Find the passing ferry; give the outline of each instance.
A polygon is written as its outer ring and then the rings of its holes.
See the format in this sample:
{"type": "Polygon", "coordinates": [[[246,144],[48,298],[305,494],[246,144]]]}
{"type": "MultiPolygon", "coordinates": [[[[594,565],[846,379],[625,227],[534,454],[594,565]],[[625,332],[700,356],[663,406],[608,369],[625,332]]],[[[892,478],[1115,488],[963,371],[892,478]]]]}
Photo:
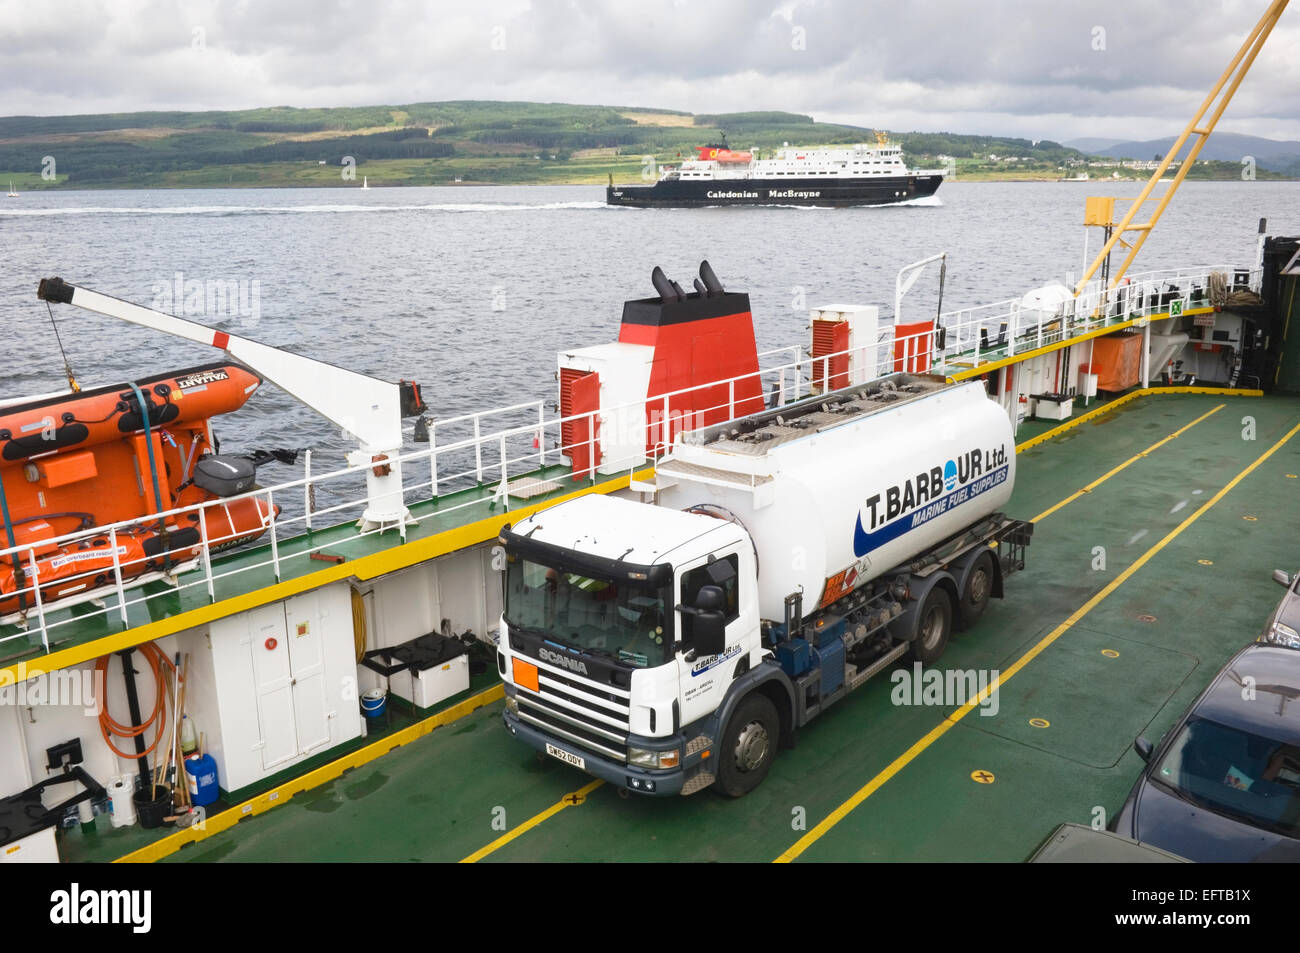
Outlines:
{"type": "Polygon", "coordinates": [[[662,168],[658,181],[648,186],[615,185],[612,180],[607,190],[607,204],[634,207],[693,207],[743,205],[848,206],[897,204],[933,195],[943,181],[945,170],[918,171],[906,167],[900,146],[890,143],[884,133],[877,133],[877,144],[806,149],[786,145],[769,158],[759,158],[754,152],[730,150],[724,143],[697,147],[698,158],[662,168]]]}

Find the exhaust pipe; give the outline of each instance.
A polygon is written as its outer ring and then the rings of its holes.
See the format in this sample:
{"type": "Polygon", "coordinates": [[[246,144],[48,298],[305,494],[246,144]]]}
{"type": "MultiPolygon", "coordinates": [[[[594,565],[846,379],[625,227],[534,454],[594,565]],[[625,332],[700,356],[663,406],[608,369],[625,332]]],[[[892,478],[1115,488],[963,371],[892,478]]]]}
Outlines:
{"type": "Polygon", "coordinates": [[[700,277],[710,297],[724,294],[725,290],[707,260],[703,260],[700,265],[699,271],[700,277]]]}
{"type": "Polygon", "coordinates": [[[651,280],[663,304],[674,303],[679,300],[678,291],[659,266],[655,266],[651,275],[651,280]]]}

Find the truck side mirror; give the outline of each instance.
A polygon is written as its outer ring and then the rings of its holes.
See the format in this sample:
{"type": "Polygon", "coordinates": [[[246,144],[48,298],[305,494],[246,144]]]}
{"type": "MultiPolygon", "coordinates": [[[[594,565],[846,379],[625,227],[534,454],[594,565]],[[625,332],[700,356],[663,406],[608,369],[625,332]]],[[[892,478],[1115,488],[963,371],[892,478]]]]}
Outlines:
{"type": "Polygon", "coordinates": [[[694,607],[695,611],[692,632],[692,646],[699,655],[708,656],[721,654],[725,648],[725,595],[720,587],[708,585],[701,588],[697,594],[694,607]]]}
{"type": "Polygon", "coordinates": [[[1285,587],[1289,587],[1292,581],[1286,571],[1280,570],[1274,570],[1272,574],[1273,580],[1285,587]]]}

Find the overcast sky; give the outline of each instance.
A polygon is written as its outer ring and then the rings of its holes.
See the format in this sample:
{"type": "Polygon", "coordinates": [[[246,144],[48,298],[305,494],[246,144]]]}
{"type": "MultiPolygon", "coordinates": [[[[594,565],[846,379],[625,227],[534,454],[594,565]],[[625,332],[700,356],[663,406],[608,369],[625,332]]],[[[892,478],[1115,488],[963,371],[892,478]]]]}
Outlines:
{"type": "MultiPolygon", "coordinates": [[[[1268,0],[884,0],[785,0],[458,0],[452,3],[405,0],[0,0],[0,114],[45,115],[157,109],[230,109],[272,105],[319,106],[386,104],[458,99],[508,99],[660,107],[697,112],[780,109],[812,114],[816,119],[892,129],[994,134],[1063,140],[1079,137],[1151,138],[1179,132],[1265,8],[1268,0]]],[[[1282,18],[1218,128],[1275,138],[1300,139],[1300,4],[1282,18]]]]}

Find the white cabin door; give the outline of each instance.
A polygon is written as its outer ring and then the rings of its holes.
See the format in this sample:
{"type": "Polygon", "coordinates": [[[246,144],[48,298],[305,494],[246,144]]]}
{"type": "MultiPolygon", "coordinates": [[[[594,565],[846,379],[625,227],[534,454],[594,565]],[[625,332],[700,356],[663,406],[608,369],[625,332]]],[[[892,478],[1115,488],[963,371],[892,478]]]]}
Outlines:
{"type": "Polygon", "coordinates": [[[325,665],[321,635],[323,626],[314,611],[295,612],[295,608],[305,601],[311,610],[315,610],[315,599],[309,600],[291,600],[287,603],[289,655],[294,712],[299,754],[304,754],[328,742],[330,737],[325,686],[325,665]]]}
{"type": "Polygon", "coordinates": [[[299,753],[294,713],[293,681],[286,635],[284,607],[278,603],[250,611],[248,615],[250,639],[249,648],[252,658],[263,770],[268,770],[293,758],[299,753]]]}

